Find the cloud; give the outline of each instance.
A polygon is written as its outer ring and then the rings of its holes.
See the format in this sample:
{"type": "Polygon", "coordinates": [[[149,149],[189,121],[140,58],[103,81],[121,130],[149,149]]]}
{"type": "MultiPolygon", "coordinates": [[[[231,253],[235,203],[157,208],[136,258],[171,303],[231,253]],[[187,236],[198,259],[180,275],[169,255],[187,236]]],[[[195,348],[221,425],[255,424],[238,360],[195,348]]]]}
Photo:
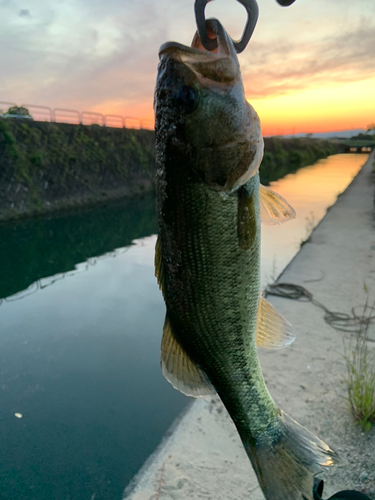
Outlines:
{"type": "MultiPolygon", "coordinates": [[[[25,102],[82,110],[94,109],[105,112],[108,107],[112,113],[126,114],[126,110],[142,104],[151,110],[158,59],[158,47],[169,38],[188,44],[195,30],[193,2],[189,0],[54,0],[29,0],[27,9],[21,9],[16,0],[0,0],[2,27],[0,34],[0,45],[8,49],[0,52],[0,65],[3,70],[0,81],[0,99],[20,103],[25,102]]],[[[297,91],[307,87],[329,85],[333,82],[363,79],[373,75],[375,67],[375,31],[372,19],[373,0],[343,1],[347,7],[347,12],[337,0],[316,0],[312,3],[297,0],[290,9],[281,9],[274,0],[260,0],[261,17],[253,39],[241,57],[241,63],[245,86],[250,97],[274,96],[297,91]],[[318,13],[322,11],[326,12],[320,21],[318,13]],[[370,12],[366,20],[362,12],[370,12]]],[[[228,29],[241,24],[239,19],[228,14],[225,19],[228,29]]],[[[227,2],[222,2],[225,8],[219,17],[224,20],[227,2]]]]}
{"type": "Polygon", "coordinates": [[[157,48],[155,39],[165,39],[166,33],[160,18],[162,11],[157,12],[153,2],[148,2],[148,6],[136,4],[129,10],[129,1],[121,4],[116,0],[112,0],[110,9],[107,2],[82,2],[77,6],[65,2],[61,4],[50,4],[50,10],[42,8],[41,3],[35,2],[34,7],[37,12],[28,25],[18,23],[15,6],[7,9],[7,29],[0,32],[0,44],[10,48],[0,54],[0,64],[5,69],[0,87],[2,99],[20,101],[26,101],[38,104],[48,104],[52,106],[76,106],[80,109],[86,109],[112,99],[126,102],[146,99],[152,102],[153,89],[157,63],[157,48]],[[118,16],[113,15],[118,10],[118,16]]]}
{"type": "Polygon", "coordinates": [[[243,76],[248,93],[254,96],[274,96],[316,86],[336,84],[338,82],[349,82],[363,80],[373,77],[375,70],[375,25],[363,18],[355,30],[318,39],[314,42],[308,42],[298,43],[281,40],[277,43],[253,44],[251,54],[244,63],[243,76]]]}

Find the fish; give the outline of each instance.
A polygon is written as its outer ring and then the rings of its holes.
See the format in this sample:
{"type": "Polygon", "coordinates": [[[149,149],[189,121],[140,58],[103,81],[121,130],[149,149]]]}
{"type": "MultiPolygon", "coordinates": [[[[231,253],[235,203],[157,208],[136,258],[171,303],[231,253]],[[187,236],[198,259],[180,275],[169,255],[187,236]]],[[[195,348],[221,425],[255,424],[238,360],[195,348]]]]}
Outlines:
{"type": "Polygon", "coordinates": [[[337,461],[337,455],[330,447],[278,408],[267,389],[258,358],[257,347],[280,348],[288,345],[295,339],[291,324],[260,294],[260,231],[261,221],[271,224],[283,223],[295,217],[295,211],[282,197],[260,184],[259,170],[264,148],[259,117],[246,99],[238,60],[232,40],[218,20],[211,19],[206,22],[209,37],[218,39],[215,51],[205,51],[197,31],[190,47],[174,42],[167,42],[159,49],[159,62],[154,99],[157,167],[156,180],[158,235],[155,252],[155,273],[166,304],[166,314],[161,345],[161,368],[166,379],[177,389],[188,396],[199,397],[218,394],[235,425],[267,500],[313,500],[314,476],[337,461]]]}

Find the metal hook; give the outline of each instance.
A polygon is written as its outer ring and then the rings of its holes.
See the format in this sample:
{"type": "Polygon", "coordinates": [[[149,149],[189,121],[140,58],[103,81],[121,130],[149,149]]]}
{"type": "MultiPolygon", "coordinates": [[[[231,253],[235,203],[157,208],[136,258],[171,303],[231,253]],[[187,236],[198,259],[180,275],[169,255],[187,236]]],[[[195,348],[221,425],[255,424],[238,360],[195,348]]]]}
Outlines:
{"type": "MultiPolygon", "coordinates": [[[[236,51],[238,53],[242,52],[246,47],[253,33],[258,19],[259,11],[256,0],[238,0],[246,9],[248,16],[247,23],[241,38],[239,41],[232,40],[236,51]]],[[[217,39],[210,39],[208,36],[204,11],[207,4],[210,0],[195,0],[195,14],[197,27],[201,42],[205,49],[209,51],[215,50],[218,46],[217,39]]]]}

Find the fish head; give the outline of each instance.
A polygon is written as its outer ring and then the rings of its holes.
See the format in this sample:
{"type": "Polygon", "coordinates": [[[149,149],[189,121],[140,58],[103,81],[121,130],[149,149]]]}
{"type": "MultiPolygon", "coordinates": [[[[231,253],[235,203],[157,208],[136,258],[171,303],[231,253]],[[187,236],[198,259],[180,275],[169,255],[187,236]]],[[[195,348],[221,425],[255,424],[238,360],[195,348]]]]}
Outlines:
{"type": "Polygon", "coordinates": [[[197,31],[190,47],[174,42],[168,42],[161,46],[159,53],[160,61],[155,96],[156,135],[160,130],[163,139],[173,136],[175,144],[179,144],[193,158],[190,163],[198,178],[214,190],[230,192],[242,185],[257,172],[263,155],[263,143],[259,119],[255,111],[246,99],[238,59],[232,40],[217,19],[211,19],[206,22],[209,38],[217,38],[217,48],[213,51],[208,51],[203,46],[197,31]]]}

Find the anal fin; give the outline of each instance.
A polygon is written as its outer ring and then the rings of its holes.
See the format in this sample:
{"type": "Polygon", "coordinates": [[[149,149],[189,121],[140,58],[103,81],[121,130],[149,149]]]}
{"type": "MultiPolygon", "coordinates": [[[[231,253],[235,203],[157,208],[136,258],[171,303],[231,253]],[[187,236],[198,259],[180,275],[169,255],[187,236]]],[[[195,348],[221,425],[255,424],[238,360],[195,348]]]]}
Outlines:
{"type": "Polygon", "coordinates": [[[260,196],[260,202],[261,222],[267,225],[275,225],[284,223],[295,218],[296,217],[296,213],[292,206],[280,195],[268,188],[260,184],[259,192],[260,196]]]}
{"type": "Polygon", "coordinates": [[[161,365],[163,374],[167,380],[171,383],[173,387],[188,396],[199,397],[215,394],[215,390],[205,373],[195,364],[184,350],[176,339],[173,332],[172,327],[167,315],[165,319],[161,348],[161,365]]]}
{"type": "Polygon", "coordinates": [[[292,326],[274,307],[271,303],[261,296],[260,295],[258,310],[256,333],[256,342],[258,346],[270,349],[277,349],[285,347],[291,344],[295,339],[292,326]]]}

